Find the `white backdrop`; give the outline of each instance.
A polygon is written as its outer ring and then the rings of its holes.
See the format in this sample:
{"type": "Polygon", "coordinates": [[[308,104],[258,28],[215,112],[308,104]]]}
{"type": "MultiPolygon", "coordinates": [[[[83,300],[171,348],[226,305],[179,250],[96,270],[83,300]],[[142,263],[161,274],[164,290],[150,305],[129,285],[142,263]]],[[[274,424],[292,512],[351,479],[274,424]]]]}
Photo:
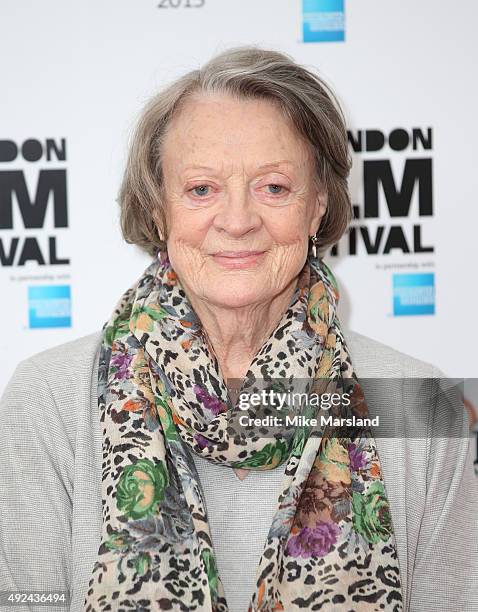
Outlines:
{"type": "MultiPolygon", "coordinates": [[[[19,360],[41,350],[100,329],[122,292],[142,273],[149,259],[136,248],[121,241],[116,199],[130,134],[143,103],[168,81],[208,60],[215,53],[233,45],[253,43],[290,53],[298,61],[318,70],[337,93],[345,109],[351,135],[375,129],[386,136],[381,150],[355,152],[350,187],[362,219],[356,220],[357,254],[349,255],[345,244],[339,244],[339,256],[327,257],[341,285],[341,316],[347,326],[440,367],[450,377],[478,377],[475,354],[478,337],[476,318],[476,282],[478,209],[477,129],[476,41],[477,3],[467,0],[456,6],[429,0],[414,1],[348,0],[345,10],[345,42],[303,42],[303,8],[301,0],[189,0],[168,0],[160,9],[158,0],[2,0],[0,11],[1,140],[17,144],[2,144],[0,167],[0,279],[3,331],[0,338],[0,392],[19,360]],[[378,187],[379,218],[364,218],[364,167],[375,159],[389,163],[397,191],[410,160],[427,160],[428,174],[415,184],[408,214],[391,218],[388,208],[392,191],[378,187]],[[28,310],[39,305],[29,300],[28,287],[68,285],[71,297],[71,326],[32,328],[28,310]],[[55,227],[53,196],[49,198],[42,227],[26,227],[12,182],[24,181],[32,203],[42,174],[46,186],[55,175],[56,185],[66,184],[67,201],[58,195],[56,224],[67,213],[67,227],[55,227]],[[393,274],[433,274],[435,292],[425,276],[426,288],[404,288],[412,311],[420,299],[434,314],[393,314],[393,274]],[[404,234],[411,252],[405,254],[398,247],[382,254],[392,225],[394,237],[404,234]],[[31,250],[38,244],[46,265],[29,260],[18,266],[24,244],[31,250]],[[433,247],[433,252],[414,253],[411,244],[414,224],[421,229],[421,247],[433,247]],[[414,130],[426,140],[397,151],[404,134],[414,130]],[[374,243],[378,225],[382,227],[377,254],[368,254],[363,247],[364,233],[374,243]],[[432,189],[432,215],[419,215],[427,205],[427,196],[418,194],[418,187],[432,189]],[[70,263],[49,264],[49,238],[55,240],[56,258],[70,263]],[[52,140],[61,155],[46,155],[46,140],[52,140]]],[[[416,282],[416,277],[405,277],[405,285],[416,282]]],[[[55,303],[68,311],[68,300],[55,303]]]]}

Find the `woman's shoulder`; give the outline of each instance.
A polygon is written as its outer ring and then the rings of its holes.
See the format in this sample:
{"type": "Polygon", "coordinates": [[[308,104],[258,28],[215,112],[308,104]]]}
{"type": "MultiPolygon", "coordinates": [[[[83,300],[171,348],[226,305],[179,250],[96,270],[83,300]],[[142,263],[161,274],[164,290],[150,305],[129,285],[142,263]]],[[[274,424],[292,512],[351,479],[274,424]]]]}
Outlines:
{"type": "Polygon", "coordinates": [[[45,371],[45,373],[51,372],[56,378],[63,373],[69,373],[72,369],[77,375],[81,372],[84,372],[92,368],[97,357],[102,337],[102,331],[100,330],[54,346],[36,353],[25,359],[21,363],[31,364],[45,371]]]}
{"type": "MultiPolygon", "coordinates": [[[[379,417],[380,425],[375,434],[388,439],[391,449],[395,443],[402,444],[403,439],[416,438],[416,450],[420,448],[427,453],[431,452],[431,439],[448,438],[448,445],[468,443],[469,433],[469,422],[463,403],[463,379],[447,377],[440,368],[432,363],[417,358],[371,338],[344,327],[343,332],[349,351],[352,363],[367,402],[370,415],[379,417]]],[[[413,453],[409,452],[409,458],[413,458],[413,453]]]]}
{"type": "MultiPolygon", "coordinates": [[[[97,370],[102,331],[100,330],[38,352],[24,359],[18,363],[0,398],[0,417],[4,425],[11,422],[13,432],[16,422],[20,421],[40,434],[38,430],[40,424],[47,423],[56,430],[58,434],[62,431],[68,436],[73,445],[76,435],[78,421],[89,416],[96,391],[97,370]]],[[[49,431],[44,431],[45,435],[49,436],[49,431]]]]}
{"type": "Polygon", "coordinates": [[[84,381],[88,381],[91,374],[98,362],[99,352],[103,332],[99,330],[94,332],[51,347],[35,353],[19,362],[7,386],[7,390],[13,381],[24,381],[40,379],[53,389],[70,389],[84,381]]]}
{"type": "Polygon", "coordinates": [[[398,377],[409,378],[415,377],[428,378],[437,378],[444,377],[443,373],[438,367],[431,363],[420,359],[408,353],[403,352],[372,338],[347,328],[343,328],[343,334],[350,352],[352,363],[358,377],[394,378],[398,377]]]}
{"type": "Polygon", "coordinates": [[[343,329],[343,333],[354,369],[363,390],[371,415],[379,415],[381,423],[388,424],[379,429],[380,435],[402,438],[408,437],[413,433],[424,440],[431,437],[457,437],[466,436],[467,428],[466,414],[460,394],[461,390],[460,379],[447,378],[439,367],[366,336],[348,329],[343,329]]]}

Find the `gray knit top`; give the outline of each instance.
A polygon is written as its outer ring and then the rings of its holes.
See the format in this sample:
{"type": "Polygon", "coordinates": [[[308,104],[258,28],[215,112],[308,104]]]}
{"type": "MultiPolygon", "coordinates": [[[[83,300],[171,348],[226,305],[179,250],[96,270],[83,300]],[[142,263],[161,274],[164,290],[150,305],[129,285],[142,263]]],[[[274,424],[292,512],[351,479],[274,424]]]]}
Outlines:
{"type": "MultiPolygon", "coordinates": [[[[97,332],[41,352],[19,363],[0,400],[0,590],[69,590],[72,607],[52,609],[81,612],[101,536],[101,454],[102,436],[97,403],[97,364],[101,332],[97,332]]],[[[415,612],[476,612],[478,608],[478,497],[465,418],[452,413],[447,424],[448,438],[439,437],[432,431],[413,431],[416,437],[376,439],[397,542],[405,609],[415,612]]],[[[205,496],[218,567],[231,612],[245,612],[254,585],[256,568],[273,514],[284,467],[264,472],[252,472],[241,482],[232,470],[197,457],[195,461],[205,496]]],[[[405,420],[416,410],[430,409],[431,418],[424,421],[423,427],[434,427],[432,396],[426,407],[414,405],[414,398],[405,394],[402,378],[410,376],[437,377],[437,369],[354,332],[346,332],[346,338],[358,377],[388,377],[385,396],[371,389],[366,397],[371,414],[381,410],[396,420],[405,420]]],[[[1,608],[0,610],[45,612],[49,607],[25,605],[1,608]]]]}

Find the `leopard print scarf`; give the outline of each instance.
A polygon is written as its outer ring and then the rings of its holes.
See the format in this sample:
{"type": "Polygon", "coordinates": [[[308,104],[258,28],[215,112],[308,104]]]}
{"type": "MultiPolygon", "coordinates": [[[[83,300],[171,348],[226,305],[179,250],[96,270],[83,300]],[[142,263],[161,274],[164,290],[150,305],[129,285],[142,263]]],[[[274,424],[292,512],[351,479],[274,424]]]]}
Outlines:
{"type": "MultiPolygon", "coordinates": [[[[216,563],[203,492],[192,454],[236,468],[273,469],[285,462],[285,472],[277,498],[276,510],[257,569],[255,589],[251,596],[248,612],[260,612],[332,609],[342,611],[403,610],[400,576],[393,527],[377,450],[369,427],[325,427],[320,435],[296,426],[294,435],[264,436],[256,432],[231,430],[230,424],[238,412],[202,327],[165,252],[160,252],[135,284],[124,293],[103,329],[98,378],[99,417],[103,428],[102,503],[103,522],[101,540],[84,605],[84,612],[112,610],[142,612],[163,610],[228,612],[227,601],[216,563]]],[[[309,255],[298,279],[297,287],[286,312],[253,360],[241,389],[249,391],[260,380],[309,380],[309,391],[325,379],[336,388],[351,383],[349,414],[364,417],[368,412],[336,314],[338,292],[335,279],[323,260],[309,255]]]]}

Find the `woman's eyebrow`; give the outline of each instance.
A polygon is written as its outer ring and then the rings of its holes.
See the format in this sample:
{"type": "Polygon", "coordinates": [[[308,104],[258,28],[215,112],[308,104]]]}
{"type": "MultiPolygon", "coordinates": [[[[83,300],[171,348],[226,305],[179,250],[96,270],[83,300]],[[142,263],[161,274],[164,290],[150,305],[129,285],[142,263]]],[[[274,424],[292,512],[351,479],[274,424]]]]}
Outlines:
{"type": "MultiPolygon", "coordinates": [[[[286,165],[291,166],[297,165],[292,161],[288,159],[281,159],[272,162],[268,162],[259,166],[258,170],[262,170],[265,168],[277,168],[278,166],[282,166],[286,165]]],[[[183,173],[188,170],[207,170],[211,172],[217,171],[215,170],[217,169],[210,166],[204,166],[201,164],[191,164],[182,168],[183,173]]]]}
{"type": "MultiPolygon", "coordinates": [[[[296,168],[297,164],[290,160],[284,159],[265,163],[254,169],[256,171],[272,170],[281,168],[285,167],[296,168]]],[[[199,170],[207,172],[216,173],[219,171],[221,171],[216,168],[206,166],[199,164],[193,164],[186,166],[182,169],[180,174],[183,175],[190,171],[195,171],[199,170]]]]}
{"type": "Polygon", "coordinates": [[[284,166],[291,166],[295,167],[296,165],[295,163],[290,160],[277,160],[279,161],[271,162],[262,165],[258,168],[259,170],[270,169],[278,168],[284,166]]]}
{"type": "Polygon", "coordinates": [[[196,165],[192,164],[194,165],[189,165],[183,168],[181,172],[186,172],[190,170],[203,170],[211,172],[215,172],[217,170],[214,168],[202,165],[196,165]]]}

